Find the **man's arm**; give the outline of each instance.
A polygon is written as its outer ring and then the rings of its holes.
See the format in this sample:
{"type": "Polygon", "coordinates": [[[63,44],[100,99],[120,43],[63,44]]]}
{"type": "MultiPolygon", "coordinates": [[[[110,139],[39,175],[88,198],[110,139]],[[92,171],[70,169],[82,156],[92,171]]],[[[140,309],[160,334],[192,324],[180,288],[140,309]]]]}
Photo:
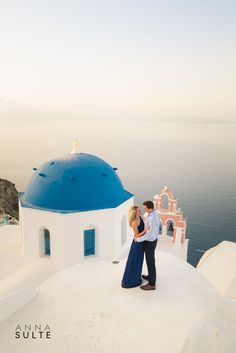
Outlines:
{"type": "Polygon", "coordinates": [[[149,218],[149,222],[150,228],[146,233],[146,234],[141,237],[137,238],[134,239],[138,242],[147,241],[145,240],[149,239],[150,235],[154,235],[151,233],[154,233],[156,229],[156,233],[159,234],[160,220],[159,214],[158,213],[149,218]]]}
{"type": "Polygon", "coordinates": [[[149,226],[149,230],[142,236],[141,237],[137,237],[134,239],[138,242],[141,242],[146,240],[146,238],[147,240],[153,228],[153,219],[151,218],[150,217],[147,221],[147,226],[149,226]]]}
{"type": "Polygon", "coordinates": [[[136,237],[135,240],[135,241],[140,242],[147,240],[148,236],[148,235],[150,232],[149,230],[146,234],[140,237],[136,237]]]}

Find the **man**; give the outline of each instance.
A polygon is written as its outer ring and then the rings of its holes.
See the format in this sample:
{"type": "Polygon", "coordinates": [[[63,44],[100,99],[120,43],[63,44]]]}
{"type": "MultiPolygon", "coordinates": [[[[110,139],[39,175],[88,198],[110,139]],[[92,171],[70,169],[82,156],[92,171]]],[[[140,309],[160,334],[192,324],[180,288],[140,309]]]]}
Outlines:
{"type": "Polygon", "coordinates": [[[144,210],[148,213],[148,217],[146,221],[146,226],[148,230],[145,235],[140,237],[136,236],[134,241],[140,242],[144,241],[144,249],[145,255],[148,271],[148,275],[142,275],[142,279],[148,280],[149,283],[140,287],[141,289],[146,290],[156,290],[156,276],[155,255],[155,251],[157,244],[157,238],[159,233],[160,221],[158,212],[154,210],[154,205],[152,201],[143,201],[144,210]]]}

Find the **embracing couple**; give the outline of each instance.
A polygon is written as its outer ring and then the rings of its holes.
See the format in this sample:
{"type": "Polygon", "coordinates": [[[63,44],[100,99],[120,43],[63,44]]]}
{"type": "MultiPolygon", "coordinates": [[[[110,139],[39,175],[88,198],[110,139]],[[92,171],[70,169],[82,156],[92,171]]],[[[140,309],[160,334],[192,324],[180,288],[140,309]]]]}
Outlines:
{"type": "Polygon", "coordinates": [[[160,221],[158,212],[154,209],[154,205],[152,201],[146,201],[143,203],[144,209],[148,214],[145,224],[141,216],[141,209],[137,206],[132,206],[129,211],[129,224],[132,228],[134,232],[134,238],[132,243],[130,249],[122,281],[122,288],[130,288],[138,286],[142,284],[142,279],[149,281],[146,285],[139,287],[144,290],[156,290],[156,276],[155,255],[155,251],[157,243],[157,238],[159,233],[160,221]],[[148,275],[142,275],[142,265],[143,267],[144,252],[148,271],[148,275]]]}

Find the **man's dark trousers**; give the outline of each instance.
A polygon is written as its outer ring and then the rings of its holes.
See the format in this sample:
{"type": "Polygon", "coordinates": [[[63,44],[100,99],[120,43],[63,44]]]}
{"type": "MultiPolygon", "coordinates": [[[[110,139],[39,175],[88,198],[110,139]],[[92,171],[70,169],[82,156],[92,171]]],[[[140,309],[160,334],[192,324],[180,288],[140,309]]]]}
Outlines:
{"type": "Polygon", "coordinates": [[[145,255],[148,271],[148,277],[149,283],[151,286],[155,286],[156,282],[156,275],[155,256],[155,251],[157,244],[157,240],[153,241],[144,241],[144,249],[145,255]]]}

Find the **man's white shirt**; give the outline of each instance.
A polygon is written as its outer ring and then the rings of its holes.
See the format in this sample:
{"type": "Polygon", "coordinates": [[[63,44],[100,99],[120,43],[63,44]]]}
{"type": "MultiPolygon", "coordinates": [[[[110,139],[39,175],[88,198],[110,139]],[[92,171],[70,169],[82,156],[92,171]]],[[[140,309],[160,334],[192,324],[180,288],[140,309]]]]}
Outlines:
{"type": "Polygon", "coordinates": [[[160,223],[160,219],[159,215],[157,211],[152,211],[147,218],[147,219],[145,223],[145,227],[150,226],[150,228],[146,233],[146,234],[136,239],[137,242],[148,241],[154,241],[157,239],[159,232],[160,223]]]}

